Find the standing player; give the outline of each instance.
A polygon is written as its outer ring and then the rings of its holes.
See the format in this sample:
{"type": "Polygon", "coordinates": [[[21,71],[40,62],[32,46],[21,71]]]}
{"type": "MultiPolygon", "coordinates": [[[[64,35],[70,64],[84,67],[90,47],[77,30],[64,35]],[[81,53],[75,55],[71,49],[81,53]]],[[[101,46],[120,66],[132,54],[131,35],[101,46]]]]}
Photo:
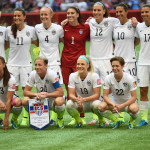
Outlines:
{"type": "MultiPolygon", "coordinates": [[[[60,63],[60,58],[59,45],[59,41],[62,41],[64,34],[63,28],[59,25],[52,23],[53,11],[50,7],[42,7],[40,11],[40,18],[42,23],[35,26],[36,34],[38,38],[39,44],[40,53],[39,56],[42,56],[48,59],[48,67],[56,72],[58,76],[60,79],[60,84],[63,84],[62,73],[61,74],[60,63]]],[[[50,124],[53,125],[55,124],[56,118],[56,114],[53,112],[52,111],[51,120],[50,124]]]]}
{"type": "Polygon", "coordinates": [[[81,118],[79,113],[92,112],[93,112],[98,115],[99,119],[99,126],[100,128],[104,128],[105,127],[105,123],[102,116],[99,113],[98,108],[101,102],[99,99],[100,98],[101,84],[98,74],[94,72],[94,70],[91,59],[89,57],[82,55],[78,58],[77,63],[77,72],[71,74],[69,78],[69,86],[68,84],[69,92],[69,96],[70,100],[68,100],[67,105],[67,110],[70,115],[74,118],[75,118],[76,124],[76,126],[74,127],[78,128],[82,126],[83,124],[83,122],[81,118]]]}
{"type": "Polygon", "coordinates": [[[148,124],[148,91],[150,83],[150,5],[148,4],[147,4],[142,7],[141,14],[142,17],[144,22],[143,23],[139,23],[136,28],[137,33],[137,37],[140,38],[141,44],[137,69],[137,77],[138,77],[137,81],[138,85],[140,88],[140,111],[142,120],[138,126],[143,126],[148,124]]]}
{"type": "Polygon", "coordinates": [[[23,88],[24,89],[27,79],[29,75],[32,70],[32,61],[30,53],[30,48],[31,42],[37,39],[35,33],[35,29],[32,27],[27,25],[26,26],[24,22],[26,18],[26,15],[24,10],[20,8],[16,8],[14,11],[14,15],[13,18],[14,22],[11,27],[7,27],[6,36],[6,40],[9,45],[9,53],[7,66],[9,71],[13,74],[16,80],[16,93],[18,96],[18,87],[20,84],[23,88]]]}
{"type": "Polygon", "coordinates": [[[13,114],[11,121],[13,129],[14,128],[18,128],[18,119],[17,121],[19,114],[20,116],[21,110],[21,101],[20,99],[16,97],[14,99],[13,95],[14,96],[16,84],[15,79],[9,72],[6,65],[5,60],[1,55],[0,58],[0,113],[5,113],[5,117],[4,120],[0,120],[0,124],[3,124],[3,129],[6,130],[9,128],[9,115],[11,111],[13,114]],[[14,106],[16,107],[13,107],[14,106]],[[18,107],[20,108],[17,108],[18,107]]]}
{"type": "Polygon", "coordinates": [[[100,114],[107,118],[113,121],[114,123],[114,129],[118,128],[121,123],[112,113],[113,112],[115,112],[119,114],[121,111],[125,111],[131,115],[128,127],[129,129],[133,129],[134,127],[134,123],[139,111],[138,104],[136,103],[137,97],[136,89],[136,85],[134,81],[134,79],[130,74],[123,72],[123,68],[125,63],[123,58],[121,57],[114,57],[110,59],[111,64],[113,73],[112,73],[105,78],[104,87],[104,92],[103,94],[104,102],[101,103],[99,107],[100,114]],[[113,95],[113,97],[111,101],[110,98],[108,96],[111,91],[113,95]]]}
{"type": "Polygon", "coordinates": [[[123,57],[125,61],[124,71],[128,72],[129,73],[134,77],[135,81],[137,80],[136,75],[137,75],[136,62],[136,53],[134,48],[139,42],[140,41],[136,38],[135,37],[135,29],[132,25],[131,20],[127,18],[128,10],[128,5],[125,3],[120,3],[116,8],[116,15],[119,20],[119,21],[114,27],[113,33],[113,37],[115,41],[115,46],[114,55],[117,56],[123,57]]]}
{"type": "MultiPolygon", "coordinates": [[[[62,69],[63,80],[66,88],[67,90],[67,95],[68,93],[68,88],[69,76],[71,73],[76,71],[76,66],[77,60],[80,55],[84,55],[86,54],[85,47],[85,43],[89,36],[90,32],[89,25],[85,24],[82,23],[82,19],[81,16],[80,11],[78,8],[74,7],[69,7],[67,11],[67,16],[68,22],[64,27],[64,47],[62,53],[61,61],[62,69]]],[[[72,120],[69,124],[74,124],[76,120],[72,120]]],[[[81,114],[82,117],[84,117],[84,114],[81,114]]]]}
{"type": "Polygon", "coordinates": [[[24,96],[25,96],[22,101],[22,104],[25,106],[29,105],[28,104],[28,100],[29,100],[36,97],[39,100],[43,99],[48,98],[50,106],[50,109],[56,112],[57,114],[57,123],[59,128],[64,128],[63,117],[65,110],[65,100],[63,97],[64,92],[59,82],[59,79],[57,75],[53,70],[49,69],[47,69],[48,65],[48,59],[47,59],[43,57],[37,57],[35,60],[35,70],[31,72],[31,73],[28,80],[24,90],[24,96]],[[32,88],[34,85],[36,86],[38,93],[32,92],[32,88]]]}
{"type": "MultiPolygon", "coordinates": [[[[100,2],[96,2],[93,7],[93,17],[95,18],[90,19],[89,23],[90,29],[90,56],[92,60],[94,68],[95,68],[95,72],[100,76],[101,82],[103,85],[105,76],[109,74],[111,71],[110,58],[112,58],[113,48],[112,35],[114,23],[115,25],[118,21],[118,19],[117,18],[109,17],[109,12],[107,8],[104,4],[100,2]]],[[[91,125],[96,123],[98,118],[94,115],[93,116],[93,120],[89,123],[87,124],[91,125]]]]}

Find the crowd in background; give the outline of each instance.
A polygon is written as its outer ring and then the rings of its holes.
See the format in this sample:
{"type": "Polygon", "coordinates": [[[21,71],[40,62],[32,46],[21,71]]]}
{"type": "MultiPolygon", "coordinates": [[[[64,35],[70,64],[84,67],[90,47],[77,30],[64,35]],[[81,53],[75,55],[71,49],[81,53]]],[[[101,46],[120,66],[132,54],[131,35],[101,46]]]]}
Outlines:
{"type": "MultiPolygon", "coordinates": [[[[54,11],[57,12],[61,11],[65,11],[71,6],[79,7],[80,11],[85,11],[92,10],[93,2],[94,4],[97,0],[1,0],[0,3],[0,10],[4,13],[9,13],[13,12],[13,9],[16,8],[23,8],[28,12],[39,12],[41,7],[46,6],[53,8],[54,11]]],[[[110,11],[111,10],[115,10],[116,6],[117,5],[121,2],[126,2],[130,7],[130,9],[140,9],[145,3],[150,4],[150,0],[99,0],[104,3],[110,11]]]]}

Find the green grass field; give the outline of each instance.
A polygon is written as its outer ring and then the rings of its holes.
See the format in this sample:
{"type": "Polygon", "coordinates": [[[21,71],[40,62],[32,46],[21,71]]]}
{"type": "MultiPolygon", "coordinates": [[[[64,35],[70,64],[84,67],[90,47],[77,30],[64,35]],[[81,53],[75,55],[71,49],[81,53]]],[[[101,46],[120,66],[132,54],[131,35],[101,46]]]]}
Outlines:
{"type": "MultiPolygon", "coordinates": [[[[16,130],[11,128],[6,131],[0,129],[0,150],[38,150],[93,150],[146,150],[150,149],[150,130],[149,126],[146,126],[132,130],[127,129],[127,125],[129,117],[129,115],[125,113],[125,119],[126,123],[116,130],[112,130],[110,126],[104,129],[98,128],[98,125],[89,126],[87,125],[79,129],[75,129],[67,125],[71,119],[71,118],[66,111],[64,117],[65,129],[59,129],[55,126],[53,127],[49,127],[44,130],[38,131],[31,128],[29,126],[25,127],[21,127],[16,130]]],[[[92,113],[86,113],[86,121],[89,122],[92,117],[92,113]]],[[[89,41],[86,45],[87,49],[87,54],[89,51],[89,41]]],[[[135,123],[138,124],[140,120],[140,115],[135,123]]],[[[22,92],[20,88],[19,93],[20,97],[22,97],[22,92]]],[[[35,59],[31,50],[31,52],[33,60],[35,59]]],[[[19,121],[21,121],[22,113],[19,118],[19,121]]],[[[138,95],[139,100],[139,88],[137,91],[138,95]]],[[[139,47],[137,47],[137,52],[139,51],[139,47]]],[[[60,48],[62,51],[62,43],[60,48]]],[[[65,92],[64,85],[63,87],[65,92]]],[[[150,120],[150,113],[149,118],[150,120]]],[[[5,52],[8,53],[8,51],[5,52]]]]}

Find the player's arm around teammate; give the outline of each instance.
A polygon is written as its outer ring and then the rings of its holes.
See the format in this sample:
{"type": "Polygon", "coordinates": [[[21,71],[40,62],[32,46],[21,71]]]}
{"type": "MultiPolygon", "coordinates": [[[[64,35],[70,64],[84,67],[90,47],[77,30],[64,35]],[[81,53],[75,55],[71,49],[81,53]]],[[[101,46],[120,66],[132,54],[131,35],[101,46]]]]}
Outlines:
{"type": "Polygon", "coordinates": [[[11,122],[12,122],[12,127],[14,128],[18,128],[18,123],[17,119],[21,112],[21,108],[17,110],[16,111],[16,107],[20,107],[21,105],[21,101],[18,97],[14,97],[15,89],[16,87],[16,83],[14,78],[9,72],[6,65],[5,60],[4,58],[0,56],[0,90],[1,88],[0,97],[0,111],[1,113],[5,113],[5,117],[3,121],[1,120],[2,125],[3,123],[3,129],[6,130],[8,129],[9,125],[9,115],[11,111],[11,109],[13,114],[11,122]],[[15,108],[13,108],[11,107],[15,106],[15,108]]]}
{"type": "Polygon", "coordinates": [[[100,89],[101,85],[100,80],[98,74],[94,73],[94,71],[92,63],[90,58],[86,56],[82,55],[78,58],[77,63],[77,72],[71,74],[69,78],[69,86],[68,84],[69,92],[69,96],[70,100],[68,100],[67,105],[67,110],[70,115],[74,118],[75,118],[76,123],[75,127],[77,128],[81,127],[83,123],[79,113],[92,112],[93,112],[98,115],[99,119],[101,124],[100,125],[104,126],[104,122],[103,117],[99,114],[98,110],[99,104],[102,102],[99,100],[100,96],[100,89]]]}
{"type": "Polygon", "coordinates": [[[123,72],[123,68],[125,63],[123,58],[121,57],[114,57],[110,60],[111,64],[113,73],[112,73],[106,77],[104,84],[104,95],[103,93],[104,102],[101,103],[99,107],[99,110],[102,115],[107,118],[113,121],[114,123],[114,129],[118,128],[121,123],[111,112],[111,110],[114,114],[115,112],[119,114],[120,112],[125,111],[131,115],[128,127],[129,129],[133,129],[134,127],[134,123],[139,111],[138,104],[136,103],[137,97],[136,90],[136,86],[133,77],[127,73],[125,73],[123,72]],[[111,101],[108,95],[110,92],[111,91],[113,95],[113,97],[111,101]]]}
{"type": "Polygon", "coordinates": [[[56,73],[52,70],[51,69],[47,69],[48,64],[48,60],[46,58],[42,57],[37,57],[35,61],[35,70],[31,72],[30,76],[25,87],[24,92],[24,96],[25,96],[22,101],[22,104],[25,106],[29,105],[28,104],[28,100],[35,98],[38,100],[42,100],[43,99],[48,98],[50,105],[50,109],[55,111],[57,114],[57,119],[58,127],[60,128],[64,128],[63,117],[65,110],[65,100],[63,97],[64,92],[59,82],[59,78],[58,78],[56,73]],[[32,92],[32,88],[34,85],[36,86],[38,93],[32,92]]]}

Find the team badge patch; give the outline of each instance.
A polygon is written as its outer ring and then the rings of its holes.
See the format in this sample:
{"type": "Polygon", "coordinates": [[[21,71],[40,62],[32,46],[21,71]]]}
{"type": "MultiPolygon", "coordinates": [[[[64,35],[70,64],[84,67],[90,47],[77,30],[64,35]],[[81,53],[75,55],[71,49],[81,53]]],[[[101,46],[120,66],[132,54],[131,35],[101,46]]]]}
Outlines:
{"type": "Polygon", "coordinates": [[[28,101],[28,105],[29,117],[29,122],[31,127],[38,130],[43,129],[48,126],[49,126],[50,121],[49,120],[50,117],[49,112],[49,103],[48,99],[44,99],[39,101],[40,100],[32,99],[28,101]]]}
{"type": "Polygon", "coordinates": [[[30,32],[28,31],[27,30],[26,34],[29,38],[30,35],[30,32]]]}
{"type": "Polygon", "coordinates": [[[91,80],[87,81],[87,85],[90,86],[91,86],[91,81],[89,81],[91,80]]]}
{"type": "Polygon", "coordinates": [[[56,30],[53,30],[52,33],[52,35],[55,35],[56,34],[56,30]]]}
{"type": "Polygon", "coordinates": [[[79,31],[79,34],[83,34],[83,30],[81,28],[79,31]]]}
{"type": "Polygon", "coordinates": [[[101,84],[101,80],[99,79],[97,79],[97,85],[100,85],[101,84]]]}
{"type": "Polygon", "coordinates": [[[136,84],[137,83],[133,82],[133,87],[136,88],[136,84]]]}
{"type": "Polygon", "coordinates": [[[123,83],[124,87],[127,87],[129,85],[127,83],[123,83]]]}
{"type": "Polygon", "coordinates": [[[131,24],[127,26],[128,30],[131,30],[132,29],[132,25],[131,24]]]}
{"type": "Polygon", "coordinates": [[[16,84],[13,84],[12,87],[12,89],[16,89],[16,84]]]}
{"type": "Polygon", "coordinates": [[[3,36],[3,32],[0,32],[0,36],[3,36]]]}
{"type": "Polygon", "coordinates": [[[107,27],[108,27],[108,22],[106,22],[108,21],[104,22],[104,26],[107,27]]]}

